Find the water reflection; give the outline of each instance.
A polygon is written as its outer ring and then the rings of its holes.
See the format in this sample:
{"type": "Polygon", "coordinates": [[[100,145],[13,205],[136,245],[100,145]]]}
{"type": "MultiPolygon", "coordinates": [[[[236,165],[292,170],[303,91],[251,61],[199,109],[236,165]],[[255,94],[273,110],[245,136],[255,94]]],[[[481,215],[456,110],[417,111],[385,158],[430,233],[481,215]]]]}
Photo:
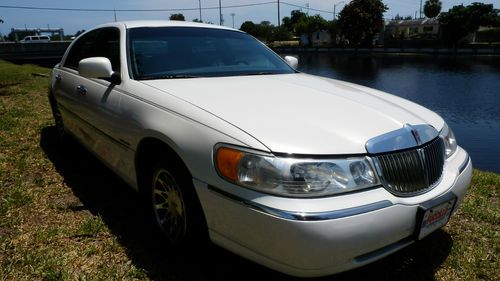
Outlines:
{"type": "Polygon", "coordinates": [[[319,54],[299,54],[299,71],[348,81],[379,89],[409,99],[433,110],[442,116],[454,130],[460,145],[466,148],[472,156],[475,167],[500,173],[500,57],[485,57],[413,55],[355,55],[318,53],[319,54]]]}

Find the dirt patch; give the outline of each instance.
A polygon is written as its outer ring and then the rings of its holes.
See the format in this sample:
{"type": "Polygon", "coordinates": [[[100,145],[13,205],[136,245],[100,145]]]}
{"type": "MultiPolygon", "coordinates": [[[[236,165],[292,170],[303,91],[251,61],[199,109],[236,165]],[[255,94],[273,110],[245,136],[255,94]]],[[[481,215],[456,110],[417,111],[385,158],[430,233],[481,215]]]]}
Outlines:
{"type": "Polygon", "coordinates": [[[6,237],[10,237],[14,235],[15,231],[15,230],[9,227],[5,226],[0,226],[0,240],[2,240],[6,238],[6,237]]]}
{"type": "Polygon", "coordinates": [[[87,210],[88,208],[84,206],[84,204],[75,196],[71,193],[69,193],[57,197],[52,200],[52,204],[54,208],[60,211],[68,211],[77,212],[87,210]]]}

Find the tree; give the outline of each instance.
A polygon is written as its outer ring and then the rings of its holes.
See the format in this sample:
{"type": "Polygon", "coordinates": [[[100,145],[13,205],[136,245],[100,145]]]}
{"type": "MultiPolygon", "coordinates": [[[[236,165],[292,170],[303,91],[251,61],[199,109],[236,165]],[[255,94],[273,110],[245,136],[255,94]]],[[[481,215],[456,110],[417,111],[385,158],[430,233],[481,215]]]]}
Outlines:
{"type": "Polygon", "coordinates": [[[289,31],[297,35],[298,35],[297,32],[296,28],[299,23],[300,22],[304,20],[307,16],[306,14],[299,10],[292,10],[291,12],[291,16],[289,17],[284,17],[282,20],[282,26],[284,27],[289,31]]]}
{"type": "Polygon", "coordinates": [[[441,13],[438,18],[443,28],[443,39],[445,44],[455,46],[459,43],[460,40],[469,34],[477,31],[480,26],[500,26],[500,12],[498,9],[494,9],[492,4],[475,3],[467,6],[460,5],[452,7],[448,12],[441,13]]]}
{"type": "Polygon", "coordinates": [[[255,23],[254,23],[251,21],[247,21],[243,22],[240,28],[240,30],[252,35],[253,36],[255,36],[256,26],[255,28],[255,23]]]}
{"type": "Polygon", "coordinates": [[[268,42],[272,41],[273,31],[276,28],[268,21],[263,21],[259,24],[256,24],[255,27],[256,27],[255,34],[254,36],[264,42],[268,42]]]}
{"type": "Polygon", "coordinates": [[[318,15],[311,16],[307,16],[300,18],[300,19],[296,26],[296,31],[298,35],[303,35],[303,34],[307,35],[308,39],[309,45],[312,46],[312,35],[315,31],[322,30],[327,30],[328,24],[328,22],[323,18],[320,15],[316,14],[318,15]]]}
{"type": "Polygon", "coordinates": [[[338,24],[338,20],[333,20],[331,21],[327,21],[326,29],[330,34],[334,44],[336,44],[337,38],[340,33],[340,29],[338,24]]]}
{"type": "Polygon", "coordinates": [[[179,13],[175,14],[171,14],[169,18],[170,20],[175,21],[185,21],[185,18],[183,14],[179,13]]]}
{"type": "Polygon", "coordinates": [[[438,0],[427,0],[424,5],[424,13],[427,18],[435,18],[440,13],[442,5],[442,2],[438,0]]]}
{"type": "Polygon", "coordinates": [[[353,46],[371,46],[374,35],[381,31],[384,23],[383,14],[388,8],[383,4],[381,0],[353,0],[343,8],[340,13],[338,23],[342,34],[349,40],[349,44],[353,46]]]}
{"type": "Polygon", "coordinates": [[[291,40],[293,36],[291,32],[287,30],[284,26],[280,26],[273,29],[272,34],[271,41],[287,41],[291,40]]]}
{"type": "Polygon", "coordinates": [[[307,17],[307,14],[299,10],[292,10],[291,13],[291,24],[294,25],[298,24],[301,21],[307,17]]]}
{"type": "Polygon", "coordinates": [[[291,23],[291,18],[287,16],[282,19],[282,23],[281,26],[291,32],[293,32],[293,29],[291,23]]]}
{"type": "Polygon", "coordinates": [[[275,28],[269,21],[262,21],[261,23],[257,24],[256,24],[251,21],[246,21],[241,25],[240,30],[246,32],[262,41],[266,42],[274,40],[273,39],[273,35],[275,28]]]}

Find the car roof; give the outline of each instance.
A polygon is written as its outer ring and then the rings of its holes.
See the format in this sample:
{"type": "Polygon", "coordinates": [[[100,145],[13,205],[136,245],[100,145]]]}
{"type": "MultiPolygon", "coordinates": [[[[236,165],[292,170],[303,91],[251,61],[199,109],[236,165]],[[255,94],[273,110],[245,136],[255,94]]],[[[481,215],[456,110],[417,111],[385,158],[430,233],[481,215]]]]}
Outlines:
{"type": "Polygon", "coordinates": [[[190,27],[205,28],[220,29],[238,31],[238,30],[223,26],[213,24],[197,23],[195,22],[179,21],[155,20],[136,20],[132,21],[128,21],[112,22],[100,25],[94,28],[113,27],[122,26],[126,28],[149,27],[190,27]]]}

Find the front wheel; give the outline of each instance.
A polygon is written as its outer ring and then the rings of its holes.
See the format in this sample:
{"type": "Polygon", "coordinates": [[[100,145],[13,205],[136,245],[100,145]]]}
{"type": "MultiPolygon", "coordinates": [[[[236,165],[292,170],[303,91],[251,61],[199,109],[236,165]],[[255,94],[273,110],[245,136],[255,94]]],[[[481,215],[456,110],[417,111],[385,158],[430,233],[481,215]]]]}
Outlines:
{"type": "Polygon", "coordinates": [[[186,246],[191,246],[195,244],[199,244],[205,239],[207,230],[206,225],[199,201],[197,197],[189,173],[185,169],[174,167],[165,163],[160,162],[151,169],[148,193],[153,220],[163,236],[167,239],[168,244],[173,247],[186,246]]]}

